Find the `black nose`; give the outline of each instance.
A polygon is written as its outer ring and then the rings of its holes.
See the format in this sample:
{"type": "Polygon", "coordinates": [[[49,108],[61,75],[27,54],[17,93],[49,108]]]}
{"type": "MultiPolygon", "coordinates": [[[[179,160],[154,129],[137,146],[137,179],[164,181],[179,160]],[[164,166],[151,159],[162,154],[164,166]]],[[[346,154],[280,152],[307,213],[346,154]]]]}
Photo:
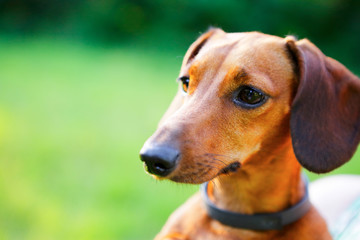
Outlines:
{"type": "Polygon", "coordinates": [[[169,174],[176,168],[177,160],[178,159],[180,155],[179,151],[173,148],[171,148],[167,146],[157,146],[155,147],[145,147],[141,150],[140,155],[141,160],[145,162],[147,169],[149,173],[164,177],[165,176],[169,174]]]}

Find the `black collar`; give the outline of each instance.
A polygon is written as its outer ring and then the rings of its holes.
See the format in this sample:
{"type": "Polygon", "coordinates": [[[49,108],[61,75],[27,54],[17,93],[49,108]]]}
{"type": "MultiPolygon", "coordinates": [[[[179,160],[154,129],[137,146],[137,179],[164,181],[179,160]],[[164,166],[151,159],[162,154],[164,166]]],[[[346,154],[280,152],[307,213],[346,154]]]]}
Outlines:
{"type": "Polygon", "coordinates": [[[277,230],[281,229],[285,226],[298,220],[302,217],[307,213],[311,206],[308,194],[308,180],[307,176],[303,173],[303,177],[305,184],[305,195],[298,203],[291,207],[282,211],[274,213],[258,214],[250,215],[233,212],[218,208],[209,198],[207,192],[208,182],[201,185],[201,190],[203,199],[209,216],[225,225],[227,225],[235,228],[239,228],[253,230],[277,230]]]}

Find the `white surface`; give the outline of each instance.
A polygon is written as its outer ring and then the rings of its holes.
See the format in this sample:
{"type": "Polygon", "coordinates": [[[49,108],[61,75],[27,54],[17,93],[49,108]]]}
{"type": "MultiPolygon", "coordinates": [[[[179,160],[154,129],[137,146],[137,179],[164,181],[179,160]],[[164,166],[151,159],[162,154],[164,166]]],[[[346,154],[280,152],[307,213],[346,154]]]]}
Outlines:
{"type": "Polygon", "coordinates": [[[360,196],[360,175],[334,175],[317,180],[311,183],[309,189],[310,200],[324,218],[329,226],[335,223],[338,218],[355,199],[360,196]]]}

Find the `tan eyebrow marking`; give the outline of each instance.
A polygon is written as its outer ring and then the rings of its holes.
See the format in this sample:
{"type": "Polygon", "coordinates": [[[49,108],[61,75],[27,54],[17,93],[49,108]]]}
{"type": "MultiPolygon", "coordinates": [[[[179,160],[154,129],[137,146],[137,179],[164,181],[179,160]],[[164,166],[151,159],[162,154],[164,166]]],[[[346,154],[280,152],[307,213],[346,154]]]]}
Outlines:
{"type": "Polygon", "coordinates": [[[241,67],[235,67],[231,69],[230,69],[224,78],[219,87],[218,94],[218,96],[221,96],[225,94],[230,91],[234,91],[237,87],[238,88],[240,83],[242,83],[246,82],[249,77],[249,75],[245,68],[241,67]]]}
{"type": "Polygon", "coordinates": [[[203,73],[202,71],[199,71],[198,64],[192,64],[192,65],[189,69],[189,76],[191,80],[190,81],[189,90],[188,94],[191,95],[197,87],[199,83],[199,81],[202,77],[203,73]]]}
{"type": "Polygon", "coordinates": [[[234,77],[234,80],[237,82],[243,81],[244,79],[248,78],[249,75],[248,75],[247,71],[243,68],[242,68],[238,71],[237,72],[234,77]]]}

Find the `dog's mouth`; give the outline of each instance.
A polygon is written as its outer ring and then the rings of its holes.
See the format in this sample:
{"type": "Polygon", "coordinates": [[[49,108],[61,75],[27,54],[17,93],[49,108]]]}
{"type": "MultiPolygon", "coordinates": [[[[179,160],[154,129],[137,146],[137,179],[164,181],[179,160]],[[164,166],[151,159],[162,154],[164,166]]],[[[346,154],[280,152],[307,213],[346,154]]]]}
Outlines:
{"type": "Polygon", "coordinates": [[[200,184],[204,182],[209,181],[218,176],[223,175],[229,175],[229,174],[237,172],[240,167],[241,169],[241,163],[237,161],[231,163],[213,175],[209,174],[210,173],[206,171],[204,172],[195,172],[197,173],[192,172],[180,175],[176,174],[172,176],[168,177],[163,177],[151,174],[156,180],[161,180],[168,179],[175,182],[182,183],[200,184]],[[208,174],[203,174],[206,173],[208,174]]]}
{"type": "Polygon", "coordinates": [[[241,167],[241,163],[239,162],[234,162],[230,164],[224,168],[219,171],[218,175],[225,174],[227,174],[235,172],[241,167]]]}

